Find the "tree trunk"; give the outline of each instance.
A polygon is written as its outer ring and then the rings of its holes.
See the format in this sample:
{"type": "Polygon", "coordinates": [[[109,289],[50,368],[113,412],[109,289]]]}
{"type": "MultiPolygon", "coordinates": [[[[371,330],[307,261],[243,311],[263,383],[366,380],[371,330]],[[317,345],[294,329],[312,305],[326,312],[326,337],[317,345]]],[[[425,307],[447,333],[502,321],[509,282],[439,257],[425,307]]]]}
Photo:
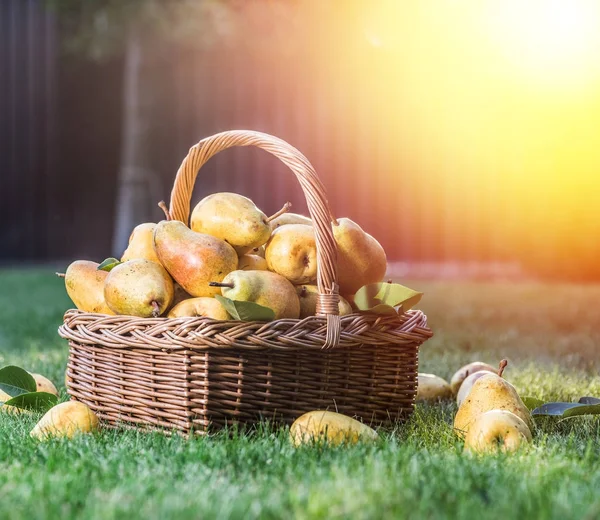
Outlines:
{"type": "Polygon", "coordinates": [[[152,168],[149,150],[151,146],[151,127],[154,102],[153,95],[154,91],[152,81],[141,81],[145,70],[144,55],[146,47],[142,42],[140,32],[133,28],[129,35],[125,55],[123,86],[123,111],[121,161],[118,180],[115,222],[113,233],[113,255],[119,259],[128,243],[129,236],[135,226],[144,222],[156,221],[160,214],[157,204],[160,199],[160,179],[157,172],[152,168]]]}

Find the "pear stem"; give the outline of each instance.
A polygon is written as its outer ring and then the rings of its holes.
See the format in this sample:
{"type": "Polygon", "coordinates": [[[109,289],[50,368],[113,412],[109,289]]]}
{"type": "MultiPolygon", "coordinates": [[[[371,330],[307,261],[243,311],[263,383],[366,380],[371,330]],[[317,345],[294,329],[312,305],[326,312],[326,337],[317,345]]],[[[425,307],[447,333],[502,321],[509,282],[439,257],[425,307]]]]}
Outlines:
{"type": "Polygon", "coordinates": [[[60,278],[65,278],[66,274],[65,276],[65,273],[61,273],[57,272],[54,274],[60,278]]]}
{"type": "Polygon", "coordinates": [[[281,209],[269,217],[267,218],[267,222],[271,222],[274,219],[288,212],[289,210],[292,206],[291,202],[287,201],[281,209]]]}
{"type": "Polygon", "coordinates": [[[500,362],[499,366],[498,375],[499,377],[503,377],[503,374],[504,370],[508,364],[508,360],[504,359],[500,362]]]}
{"type": "Polygon", "coordinates": [[[155,301],[152,301],[151,304],[153,308],[152,316],[155,318],[157,318],[160,314],[160,308],[159,304],[155,301]]]}
{"type": "Polygon", "coordinates": [[[165,215],[167,221],[171,221],[171,217],[167,206],[165,202],[164,201],[160,201],[158,204],[158,205],[163,211],[165,215]]]}
{"type": "Polygon", "coordinates": [[[209,282],[209,284],[208,285],[212,287],[223,287],[234,288],[234,284],[233,283],[215,282],[209,282]]]}

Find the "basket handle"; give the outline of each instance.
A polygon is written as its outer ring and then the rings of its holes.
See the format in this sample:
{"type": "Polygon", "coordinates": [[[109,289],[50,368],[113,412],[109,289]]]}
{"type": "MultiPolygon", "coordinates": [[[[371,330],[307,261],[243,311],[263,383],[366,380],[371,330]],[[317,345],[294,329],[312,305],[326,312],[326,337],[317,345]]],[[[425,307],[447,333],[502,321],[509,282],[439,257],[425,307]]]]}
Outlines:
{"type": "Polygon", "coordinates": [[[317,306],[317,315],[327,316],[327,332],[324,348],[336,347],[339,342],[340,332],[340,321],[338,305],[339,299],[339,289],[337,281],[337,248],[331,225],[335,220],[329,208],[324,186],[307,158],[298,150],[283,140],[265,133],[245,130],[234,130],[219,133],[204,139],[192,147],[178,170],[171,195],[169,214],[171,219],[181,221],[188,225],[192,192],[199,169],[212,157],[225,149],[236,146],[255,146],[272,154],[289,167],[296,176],[303,190],[315,231],[317,255],[317,280],[319,295],[317,306]]]}

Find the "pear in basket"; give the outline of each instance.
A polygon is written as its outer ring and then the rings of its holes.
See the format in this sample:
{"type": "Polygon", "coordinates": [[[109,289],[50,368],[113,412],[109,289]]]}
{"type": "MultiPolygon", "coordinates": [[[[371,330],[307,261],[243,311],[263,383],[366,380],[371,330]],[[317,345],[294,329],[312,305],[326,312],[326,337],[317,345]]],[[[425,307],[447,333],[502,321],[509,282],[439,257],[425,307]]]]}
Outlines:
{"type": "Polygon", "coordinates": [[[289,224],[276,228],[265,248],[265,257],[269,269],[283,276],[295,284],[303,284],[313,282],[317,275],[317,254],[314,227],[304,224],[289,224]]]}
{"type": "MultiPolygon", "coordinates": [[[[300,303],[300,318],[304,318],[310,316],[314,316],[316,312],[317,303],[319,291],[317,285],[304,285],[298,286],[296,288],[300,303]]],[[[338,305],[339,311],[339,315],[342,316],[353,313],[353,309],[346,299],[340,296],[338,305]]]]}
{"type": "Polygon", "coordinates": [[[292,224],[299,224],[312,225],[312,220],[308,217],[299,214],[293,213],[284,213],[274,218],[270,222],[271,230],[273,231],[279,227],[283,225],[292,224]]]}
{"type": "Polygon", "coordinates": [[[195,297],[212,296],[220,293],[220,289],[208,285],[210,281],[221,281],[229,273],[237,268],[238,262],[238,257],[233,247],[223,240],[208,234],[198,233],[191,230],[180,221],[160,221],[156,227],[154,234],[154,246],[161,263],[176,281],[186,292],[195,297]]]}
{"type": "Polygon", "coordinates": [[[168,314],[168,318],[191,317],[205,317],[217,320],[229,320],[230,316],[218,300],[212,297],[199,297],[197,298],[192,298],[182,301],[171,309],[168,314]]]}
{"type": "Polygon", "coordinates": [[[270,236],[271,230],[267,216],[247,197],[234,193],[223,192],[210,195],[201,200],[192,211],[190,222],[191,229],[196,232],[208,234],[221,239],[233,246],[238,254],[243,254],[266,243],[270,236]]]}
{"type": "Polygon", "coordinates": [[[107,306],[104,295],[104,287],[105,281],[109,273],[98,269],[98,263],[90,261],[78,260],[69,265],[64,276],[66,289],[67,293],[77,308],[85,312],[107,314],[112,315],[115,313],[107,306]]]}
{"type": "Polygon", "coordinates": [[[153,240],[153,234],[156,224],[154,223],[144,223],[135,227],[130,237],[128,246],[121,258],[121,262],[125,262],[129,260],[138,259],[144,259],[159,263],[159,260],[154,249],[153,240]]]}
{"type": "Polygon", "coordinates": [[[338,250],[338,278],[340,294],[347,296],[354,295],[359,288],[366,284],[380,282],[385,277],[387,262],[385,251],[376,239],[367,233],[357,224],[347,218],[339,218],[337,225],[333,224],[333,232],[338,250]]]}
{"type": "Polygon", "coordinates": [[[239,257],[238,266],[238,270],[267,270],[268,268],[267,263],[264,257],[258,255],[250,254],[246,254],[239,257]]]}

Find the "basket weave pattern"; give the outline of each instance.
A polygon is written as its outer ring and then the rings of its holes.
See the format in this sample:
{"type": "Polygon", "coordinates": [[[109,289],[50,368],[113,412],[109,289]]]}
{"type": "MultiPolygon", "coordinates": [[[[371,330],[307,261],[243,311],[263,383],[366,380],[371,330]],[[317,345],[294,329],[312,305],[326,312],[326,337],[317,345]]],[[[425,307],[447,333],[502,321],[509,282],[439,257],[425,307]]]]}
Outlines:
{"type": "Polygon", "coordinates": [[[209,137],[193,147],[179,169],[171,198],[170,216],[187,224],[192,190],[199,168],[216,153],[232,146],[255,145],[276,155],[295,173],[303,189],[314,225],[317,245],[319,298],[317,315],[300,320],[289,319],[266,322],[217,321],[205,318],[147,319],[124,316],[109,316],[73,310],[67,312],[58,333],[69,341],[68,388],[71,397],[89,405],[108,426],[124,425],[143,429],[156,427],[183,433],[206,433],[210,428],[235,423],[252,423],[262,419],[290,423],[305,411],[329,409],[381,425],[405,418],[412,412],[415,395],[419,345],[432,335],[423,312],[412,311],[396,316],[359,313],[339,317],[335,243],[331,227],[335,220],[329,211],[324,188],[307,159],[287,143],[269,135],[247,131],[231,131],[209,137]]]}

